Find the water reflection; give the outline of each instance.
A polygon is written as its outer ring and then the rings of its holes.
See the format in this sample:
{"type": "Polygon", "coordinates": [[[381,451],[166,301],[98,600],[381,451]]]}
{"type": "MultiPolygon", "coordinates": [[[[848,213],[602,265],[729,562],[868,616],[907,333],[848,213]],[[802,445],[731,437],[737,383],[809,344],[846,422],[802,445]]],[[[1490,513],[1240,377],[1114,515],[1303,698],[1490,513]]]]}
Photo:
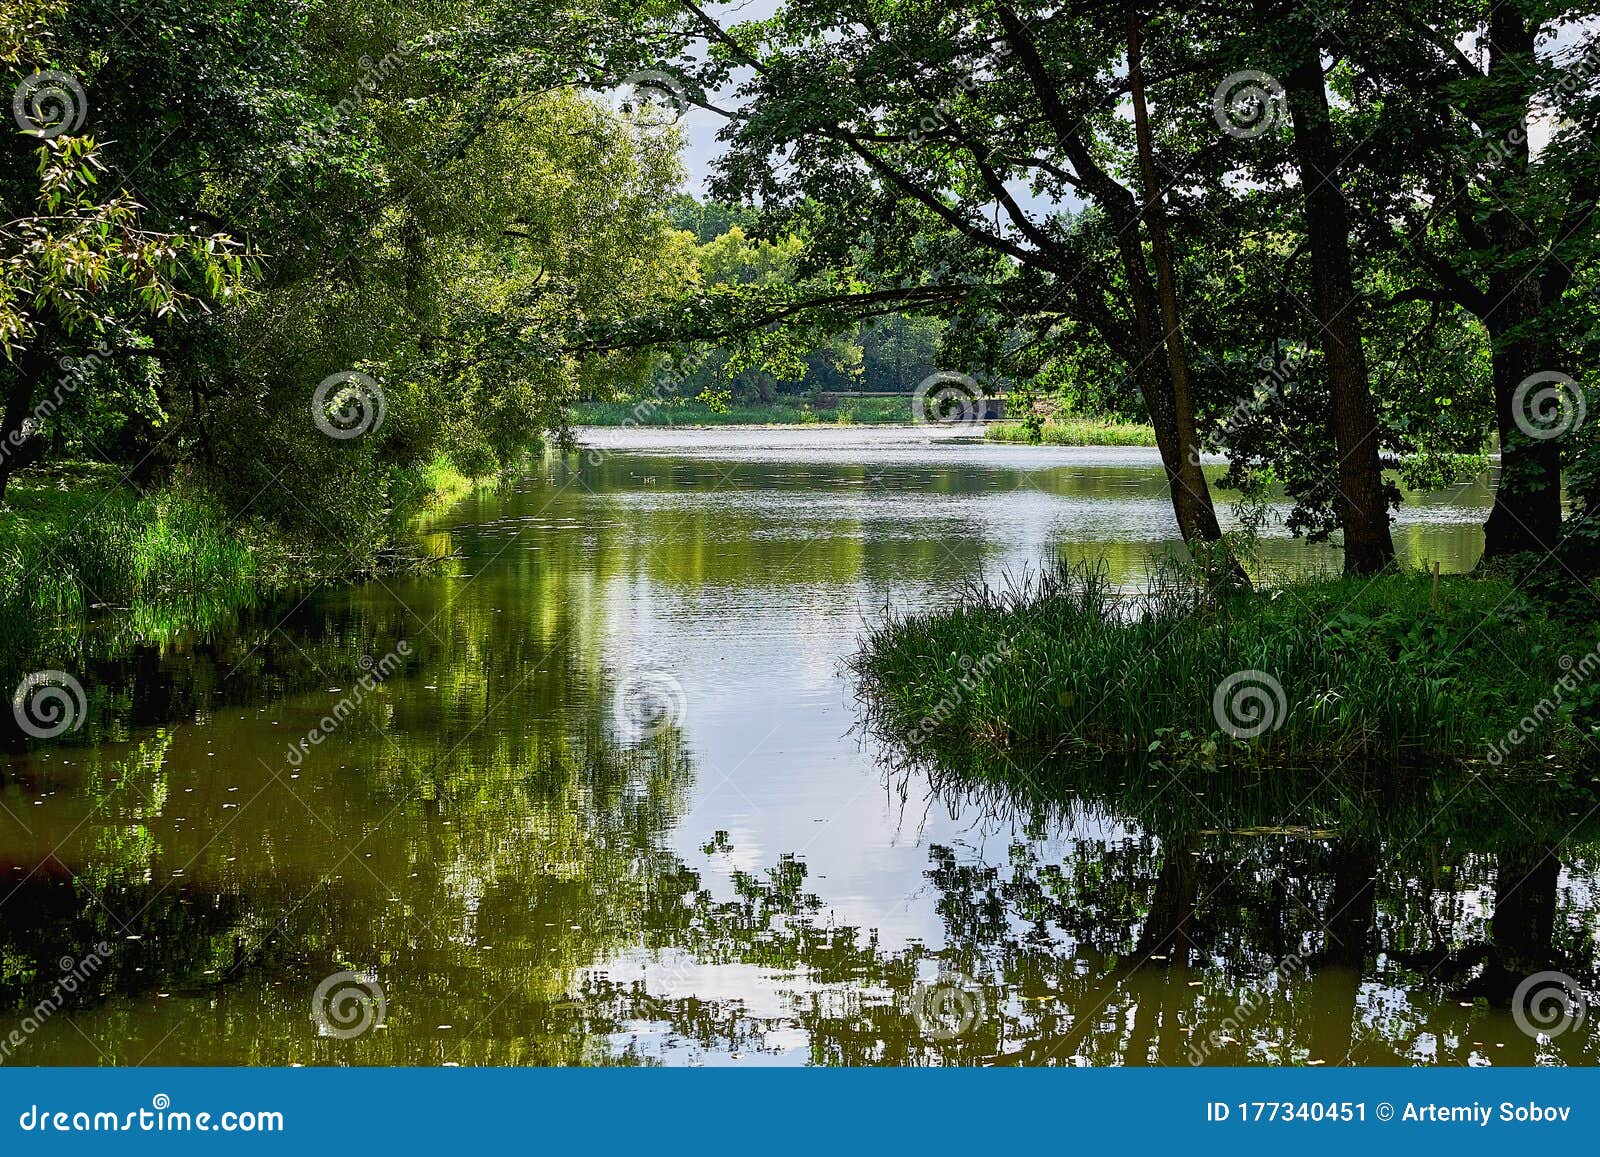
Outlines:
{"type": "MultiPolygon", "coordinates": [[[[1532,969],[1556,969],[1592,984],[1594,859],[1590,785],[1549,781],[1508,794],[1504,784],[1299,774],[1176,782],[1159,767],[905,768],[884,777],[885,752],[851,732],[858,716],[839,668],[867,615],[949,599],[965,581],[1062,551],[1106,557],[1116,579],[1136,583],[1167,542],[1169,516],[1151,454],[942,445],[921,433],[606,434],[600,457],[556,459],[509,489],[475,495],[430,528],[438,572],[297,593],[173,634],[108,627],[49,659],[83,678],[93,709],[83,731],[49,744],[14,735],[0,774],[0,1039],[58,988],[62,961],[105,941],[109,956],[0,1063],[1042,1063],[1479,1062],[1596,1060],[1588,1025],[1539,1044],[1512,1023],[1508,992],[1532,969]],[[346,1041],[319,1029],[311,1005],[318,982],[341,970],[372,978],[386,997],[385,1024],[346,1041]],[[644,671],[665,671],[681,687],[684,709],[665,727],[617,718],[617,692],[644,671]],[[977,994],[983,1011],[953,1034],[926,1014],[977,994]],[[403,643],[403,661],[359,698],[352,690],[403,643]],[[942,1005],[928,993],[954,975],[973,982],[942,1005]]],[[[1399,535],[1414,555],[1465,570],[1478,552],[1481,493],[1468,490],[1409,509],[1399,535]]],[[[1324,566],[1326,553],[1274,539],[1284,568],[1324,566]]]]}

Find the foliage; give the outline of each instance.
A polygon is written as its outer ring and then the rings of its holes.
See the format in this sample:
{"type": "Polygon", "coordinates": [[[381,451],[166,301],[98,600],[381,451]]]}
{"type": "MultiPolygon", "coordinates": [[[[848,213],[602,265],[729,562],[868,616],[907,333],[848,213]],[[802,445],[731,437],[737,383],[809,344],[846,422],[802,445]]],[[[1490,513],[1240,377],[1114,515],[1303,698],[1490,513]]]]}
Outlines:
{"type": "Polygon", "coordinates": [[[1261,594],[1214,594],[1187,572],[1161,572],[1141,596],[1114,591],[1100,569],[1058,567],[998,589],[967,590],[954,608],[889,621],[869,633],[855,667],[878,727],[898,743],[1011,748],[1023,753],[1061,743],[1116,753],[1158,752],[1178,761],[1305,762],[1359,758],[1412,762],[1434,758],[1481,759],[1544,702],[1560,704],[1494,762],[1554,755],[1593,764],[1600,744],[1600,687],[1586,680],[1600,664],[1600,636],[1591,622],[1578,632],[1545,614],[1501,579],[1450,578],[1434,593],[1425,575],[1295,582],[1261,594]],[[1216,713],[1212,694],[1239,672],[1264,673],[1282,686],[1283,701],[1265,706],[1268,724],[1259,735],[1236,739],[1216,713]],[[1576,690],[1564,692],[1556,685],[1576,664],[1584,673],[1576,690]],[[1506,652],[1520,656],[1516,669],[1507,670],[1506,652]]]}

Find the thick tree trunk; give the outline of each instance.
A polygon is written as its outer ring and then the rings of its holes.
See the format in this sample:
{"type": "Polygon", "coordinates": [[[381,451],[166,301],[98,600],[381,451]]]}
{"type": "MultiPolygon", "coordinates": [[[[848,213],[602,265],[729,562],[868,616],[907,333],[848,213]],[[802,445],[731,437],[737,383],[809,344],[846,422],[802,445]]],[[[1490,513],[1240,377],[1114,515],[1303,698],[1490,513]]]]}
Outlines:
{"type": "Polygon", "coordinates": [[[1554,550],[1561,536],[1562,510],[1561,497],[1562,479],[1559,439],[1535,439],[1517,427],[1515,397],[1518,384],[1541,369],[1537,342],[1507,335],[1508,327],[1530,320],[1538,311],[1513,300],[1527,296],[1528,288],[1537,299],[1537,286],[1522,287],[1503,295],[1497,285],[1492,291],[1502,303],[1491,316],[1489,331],[1493,345],[1492,372],[1496,419],[1500,448],[1500,471],[1491,512],[1485,524],[1485,561],[1534,550],[1542,555],[1554,550]]]}
{"type": "MultiPolygon", "coordinates": [[[[1533,438],[1519,429],[1514,401],[1516,389],[1529,375],[1554,368],[1542,364],[1542,345],[1535,331],[1541,311],[1541,281],[1534,263],[1540,259],[1539,239],[1521,216],[1501,206],[1491,216],[1487,230],[1499,260],[1488,281],[1490,309],[1483,319],[1493,344],[1492,371],[1501,468],[1493,506],[1485,527],[1485,561],[1532,550],[1544,555],[1556,548],[1561,534],[1561,462],[1558,438],[1533,438]]],[[[1516,98],[1502,103],[1507,115],[1494,129],[1501,157],[1498,185],[1514,185],[1526,179],[1530,156],[1525,117],[1531,101],[1535,30],[1512,5],[1496,6],[1489,20],[1489,76],[1512,88],[1516,98]]]]}
{"type": "Polygon", "coordinates": [[[1391,565],[1394,555],[1380,459],[1376,418],[1365,360],[1352,269],[1347,211],[1337,177],[1338,159],[1319,53],[1313,44],[1286,78],[1313,266],[1313,305],[1319,323],[1331,397],[1330,423],[1338,455],[1338,512],[1344,533],[1345,573],[1373,573],[1391,565]]]}

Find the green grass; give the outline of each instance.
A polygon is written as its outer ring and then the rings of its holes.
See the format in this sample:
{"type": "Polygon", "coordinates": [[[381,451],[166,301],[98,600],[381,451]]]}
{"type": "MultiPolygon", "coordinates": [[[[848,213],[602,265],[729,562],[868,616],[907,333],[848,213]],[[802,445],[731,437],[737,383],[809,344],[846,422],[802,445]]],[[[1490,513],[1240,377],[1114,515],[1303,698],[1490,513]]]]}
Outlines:
{"type": "MultiPolygon", "coordinates": [[[[13,479],[0,512],[0,664],[14,666],[44,653],[76,648],[86,636],[91,618],[101,639],[159,639],[220,618],[264,593],[321,577],[342,577],[385,566],[384,558],[352,558],[344,544],[294,540],[260,520],[233,520],[215,499],[196,485],[177,482],[146,494],[124,485],[111,467],[77,463],[24,473],[13,479]]],[[[485,482],[467,478],[442,457],[419,471],[415,485],[405,489],[416,497],[396,516],[404,518],[452,503],[485,482]]],[[[397,564],[415,562],[412,555],[396,555],[397,564]]]]}
{"type": "Polygon", "coordinates": [[[891,620],[867,635],[854,666],[875,729],[908,748],[1042,751],[1058,745],[1190,762],[1324,763],[1345,758],[1411,762],[1441,757],[1511,764],[1553,757],[1565,762],[1594,764],[1600,747],[1600,628],[1589,622],[1578,628],[1546,616],[1499,578],[1445,577],[1436,604],[1426,575],[1304,581],[1266,592],[1209,596],[1180,571],[1165,572],[1138,598],[1119,597],[1100,570],[1058,568],[999,589],[972,589],[951,609],[891,620]],[[1281,699],[1259,675],[1246,675],[1223,700],[1224,714],[1243,729],[1264,718],[1273,724],[1251,738],[1225,730],[1213,705],[1219,687],[1242,672],[1262,672],[1281,687],[1281,699]]]}
{"type": "MultiPolygon", "coordinates": [[[[1068,418],[1044,422],[1041,442],[1048,445],[1073,446],[1108,445],[1113,446],[1156,446],[1155,433],[1152,426],[1115,419],[1089,418],[1068,418]]],[[[1021,421],[990,423],[984,433],[988,440],[1026,444],[1029,440],[1026,426],[1021,421]]]]}
{"type": "Polygon", "coordinates": [[[908,398],[844,399],[835,409],[818,410],[805,398],[781,398],[771,403],[732,406],[718,413],[697,399],[658,404],[634,402],[582,403],[573,408],[572,422],[579,425],[612,426],[634,425],[656,427],[676,426],[909,424],[912,419],[908,398]]]}
{"type": "Polygon", "coordinates": [[[203,595],[210,604],[220,597],[247,598],[255,583],[258,563],[248,541],[229,524],[219,507],[195,490],[177,487],[145,495],[120,486],[107,470],[80,466],[26,474],[12,481],[0,519],[0,654],[13,659],[33,651],[51,633],[80,624],[91,611],[115,607],[150,625],[183,619],[179,606],[203,595]]]}

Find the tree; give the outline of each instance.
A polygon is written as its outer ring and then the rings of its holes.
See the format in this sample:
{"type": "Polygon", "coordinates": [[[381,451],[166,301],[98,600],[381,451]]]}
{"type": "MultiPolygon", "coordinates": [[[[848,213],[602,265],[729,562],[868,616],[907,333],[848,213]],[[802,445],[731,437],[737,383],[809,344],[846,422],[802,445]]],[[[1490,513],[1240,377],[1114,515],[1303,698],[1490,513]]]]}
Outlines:
{"type": "Polygon", "coordinates": [[[170,322],[184,316],[186,308],[205,308],[208,302],[224,302],[241,290],[246,269],[241,247],[225,234],[169,233],[145,228],[141,207],[124,191],[102,201],[96,187],[105,168],[92,137],[59,136],[38,147],[39,190],[35,213],[0,224],[0,344],[6,356],[5,410],[0,422],[0,501],[14,471],[44,455],[40,426],[82,382],[76,375],[60,375],[51,398],[39,398],[56,358],[92,342],[99,351],[134,347],[147,337],[141,321],[170,322]]]}
{"type": "MultiPolygon", "coordinates": [[[[719,197],[760,202],[772,228],[794,228],[805,236],[813,268],[866,273],[893,309],[896,290],[941,308],[965,327],[985,327],[999,348],[1020,327],[1041,338],[1071,317],[1090,324],[1119,355],[1144,396],[1171,486],[1175,518],[1185,540],[1215,540],[1221,534],[1200,461],[1192,404],[1182,398],[1168,351],[1158,292],[1142,246],[1147,234],[1139,201],[1102,158],[1118,135],[1113,95],[1125,28],[1051,21],[1044,5],[852,4],[826,9],[789,4],[769,21],[727,27],[687,0],[668,27],[679,49],[703,42],[708,50],[698,62],[682,61],[686,97],[727,116],[730,147],[714,186],[719,197]],[[1072,216],[1081,195],[1091,198],[1113,244],[1113,264],[1082,262],[1095,254],[1072,216]],[[736,105],[724,108],[704,96],[740,73],[736,105]]],[[[650,42],[659,42],[663,25],[647,18],[650,42]]]]}

